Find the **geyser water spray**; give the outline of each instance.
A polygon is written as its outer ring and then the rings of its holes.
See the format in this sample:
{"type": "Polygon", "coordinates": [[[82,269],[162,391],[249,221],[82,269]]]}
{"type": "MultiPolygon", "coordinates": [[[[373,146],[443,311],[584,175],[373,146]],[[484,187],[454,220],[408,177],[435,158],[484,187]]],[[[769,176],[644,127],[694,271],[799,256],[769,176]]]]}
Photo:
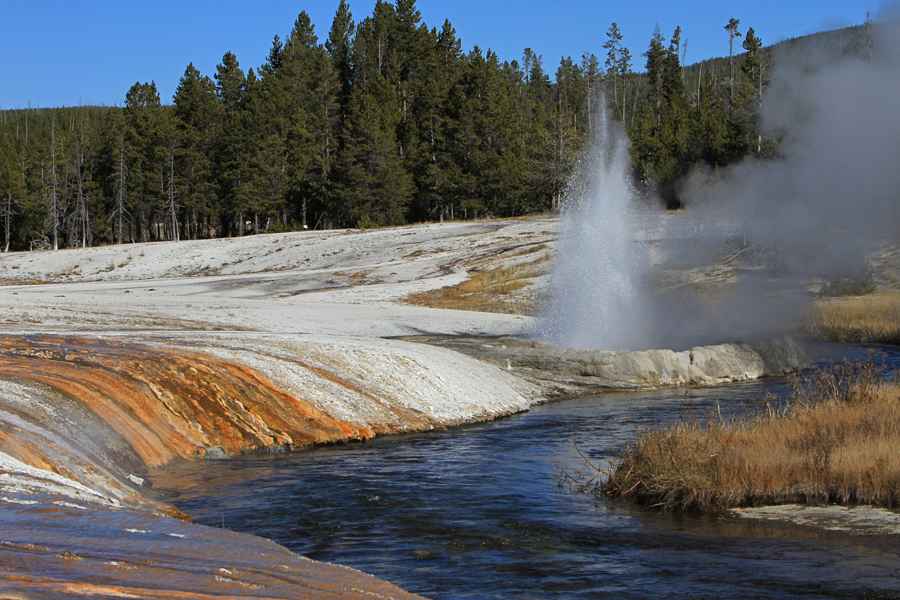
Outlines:
{"type": "Polygon", "coordinates": [[[647,259],[645,247],[636,241],[638,215],[635,199],[636,195],[629,178],[630,167],[627,138],[620,125],[609,118],[605,99],[601,99],[589,149],[574,174],[562,207],[559,255],[552,277],[552,296],[543,325],[543,337],[556,344],[568,347],[620,350],[637,348],[645,337],[644,298],[647,259]]]}

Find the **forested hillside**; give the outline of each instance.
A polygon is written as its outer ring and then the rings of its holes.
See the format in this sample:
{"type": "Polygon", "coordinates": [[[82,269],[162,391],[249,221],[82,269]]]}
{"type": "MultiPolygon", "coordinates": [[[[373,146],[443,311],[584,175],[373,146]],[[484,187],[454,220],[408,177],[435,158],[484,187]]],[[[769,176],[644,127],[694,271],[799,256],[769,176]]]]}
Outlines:
{"type": "MultiPolygon", "coordinates": [[[[636,182],[660,191],[670,205],[677,205],[677,183],[694,164],[725,165],[750,153],[773,155],[777,141],[763,138],[758,131],[758,104],[771,69],[772,55],[753,32],[734,20],[722,32],[723,46],[734,56],[682,68],[684,46],[679,28],[667,39],[657,32],[641,60],[632,58],[615,23],[598,41],[598,52],[562,60],[551,77],[540,57],[527,48],[521,61],[502,61],[494,52],[476,47],[465,53],[451,22],[435,28],[423,23],[414,0],[377,1],[372,14],[356,22],[345,0],[341,0],[327,38],[319,39],[306,12],[300,13],[285,40],[275,35],[266,63],[249,69],[228,51],[212,75],[187,64],[173,99],[161,99],[154,82],[137,82],[125,93],[123,106],[0,111],[0,216],[3,228],[0,249],[57,248],[99,244],[230,236],[300,228],[365,227],[430,220],[519,215],[556,208],[592,125],[601,91],[631,136],[636,182]]],[[[867,27],[843,30],[839,43],[849,48],[864,45],[867,27]]]]}

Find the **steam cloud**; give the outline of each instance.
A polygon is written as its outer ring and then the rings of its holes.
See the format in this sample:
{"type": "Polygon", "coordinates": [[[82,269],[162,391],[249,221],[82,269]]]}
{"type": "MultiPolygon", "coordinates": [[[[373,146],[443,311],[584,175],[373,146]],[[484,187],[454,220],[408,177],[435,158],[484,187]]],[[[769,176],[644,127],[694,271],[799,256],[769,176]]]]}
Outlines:
{"type": "Polygon", "coordinates": [[[782,259],[792,271],[805,275],[836,276],[857,272],[865,255],[879,242],[896,235],[900,208],[900,113],[897,108],[900,91],[900,28],[893,22],[875,25],[871,60],[837,55],[840,49],[805,48],[779,53],[775,58],[776,69],[762,106],[762,129],[770,136],[783,136],[781,145],[782,161],[745,161],[712,181],[695,173],[682,192],[687,204],[707,220],[730,220],[736,222],[752,242],[780,250],[782,259]]]}
{"type": "MultiPolygon", "coordinates": [[[[554,274],[553,301],[547,328],[553,341],[569,346],[614,349],[674,347],[766,337],[797,327],[810,303],[810,282],[864,275],[867,256],[884,244],[897,241],[900,220],[900,28],[895,11],[886,11],[884,19],[872,27],[871,46],[853,55],[844,55],[842,49],[806,45],[777,52],[774,69],[760,112],[765,136],[781,139],[779,160],[749,160],[715,173],[700,168],[686,179],[680,192],[687,211],[678,215],[648,215],[625,222],[634,240],[624,255],[599,257],[585,235],[584,219],[609,219],[614,194],[635,195],[629,191],[590,188],[607,184],[609,177],[578,177],[588,185],[575,185],[563,220],[559,262],[554,274]],[[714,294],[698,294],[688,286],[662,293],[658,275],[662,270],[708,264],[721,257],[728,243],[739,248],[748,242],[760,268],[740,270],[737,283],[720,289],[714,294]],[[609,269],[583,266],[616,260],[629,269],[627,295],[612,300],[596,291],[596,285],[610,287],[609,269]],[[642,269],[647,243],[656,255],[654,269],[642,269]],[[606,209],[585,209],[584,201],[605,203],[606,209]]],[[[585,163],[595,169],[597,160],[585,163]]]]}

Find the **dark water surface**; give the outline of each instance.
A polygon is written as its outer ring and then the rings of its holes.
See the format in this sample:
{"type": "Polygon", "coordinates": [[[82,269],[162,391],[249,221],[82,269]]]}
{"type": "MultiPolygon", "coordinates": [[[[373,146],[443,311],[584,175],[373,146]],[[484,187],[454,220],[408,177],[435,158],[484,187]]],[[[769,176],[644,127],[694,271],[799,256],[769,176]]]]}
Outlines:
{"type": "Polygon", "coordinates": [[[310,558],[352,566],[432,598],[900,598],[900,539],[843,535],[784,525],[699,517],[654,514],[573,492],[562,482],[570,475],[585,471],[583,452],[599,465],[610,459],[642,429],[656,428],[682,418],[705,417],[718,406],[724,416],[755,409],[766,392],[785,393],[784,383],[769,382],[698,391],[669,391],[646,394],[614,394],[547,405],[510,419],[451,431],[383,439],[370,443],[319,449],[276,458],[245,458],[218,463],[183,465],[169,471],[161,483],[177,490],[164,497],[202,523],[268,537],[310,558]]]}

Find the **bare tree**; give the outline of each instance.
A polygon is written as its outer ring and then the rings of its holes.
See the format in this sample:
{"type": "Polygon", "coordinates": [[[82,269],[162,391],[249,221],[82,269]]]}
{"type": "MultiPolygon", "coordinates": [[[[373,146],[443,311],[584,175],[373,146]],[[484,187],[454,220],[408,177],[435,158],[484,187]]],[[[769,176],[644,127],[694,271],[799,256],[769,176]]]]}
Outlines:
{"type": "Polygon", "coordinates": [[[697,88],[697,104],[698,110],[702,105],[702,86],[703,68],[703,64],[704,63],[700,62],[699,67],[699,72],[697,88]]]}
{"type": "Polygon", "coordinates": [[[168,203],[171,221],[171,239],[176,242],[180,240],[178,219],[177,213],[175,181],[174,160],[174,145],[170,146],[169,159],[168,203]]]}
{"type": "Polygon", "coordinates": [[[617,64],[618,74],[622,81],[622,122],[626,124],[626,117],[627,113],[626,109],[627,103],[628,79],[628,75],[631,69],[631,54],[629,49],[624,46],[620,48],[617,64]]]}
{"type": "Polygon", "coordinates": [[[117,244],[122,244],[124,240],[123,231],[124,220],[128,212],[126,208],[126,200],[127,196],[126,183],[125,150],[125,146],[124,135],[120,139],[118,164],[116,182],[116,205],[111,215],[116,219],[116,238],[117,244]]]}
{"type": "Polygon", "coordinates": [[[80,229],[81,244],[84,249],[88,246],[90,235],[90,222],[88,209],[87,196],[84,187],[84,169],[85,165],[84,154],[84,136],[83,121],[79,121],[79,132],[76,144],[75,170],[76,180],[76,189],[77,199],[76,210],[77,224],[80,229]]]}
{"type": "Polygon", "coordinates": [[[3,210],[3,214],[5,223],[5,244],[3,252],[5,253],[9,252],[10,248],[11,226],[11,222],[13,210],[13,206],[12,191],[7,192],[6,204],[3,210]]]}
{"type": "Polygon", "coordinates": [[[733,48],[735,38],[740,38],[742,35],[739,30],[740,19],[730,18],[724,29],[727,31],[729,39],[729,54],[730,76],[730,104],[733,105],[734,101],[734,80],[735,82],[734,71],[733,48]]]}
{"type": "Polygon", "coordinates": [[[59,250],[58,229],[59,225],[58,212],[57,178],[56,175],[56,147],[55,124],[55,116],[51,121],[50,173],[50,217],[52,232],[52,238],[53,250],[59,250]]]}
{"type": "MultiPolygon", "coordinates": [[[[565,143],[563,123],[563,118],[564,82],[558,77],[556,90],[557,94],[557,145],[556,168],[556,174],[559,181],[562,181],[564,168],[564,161],[565,143]]],[[[551,210],[558,211],[561,204],[561,200],[562,192],[560,187],[554,194],[551,200],[551,210]]]]}

